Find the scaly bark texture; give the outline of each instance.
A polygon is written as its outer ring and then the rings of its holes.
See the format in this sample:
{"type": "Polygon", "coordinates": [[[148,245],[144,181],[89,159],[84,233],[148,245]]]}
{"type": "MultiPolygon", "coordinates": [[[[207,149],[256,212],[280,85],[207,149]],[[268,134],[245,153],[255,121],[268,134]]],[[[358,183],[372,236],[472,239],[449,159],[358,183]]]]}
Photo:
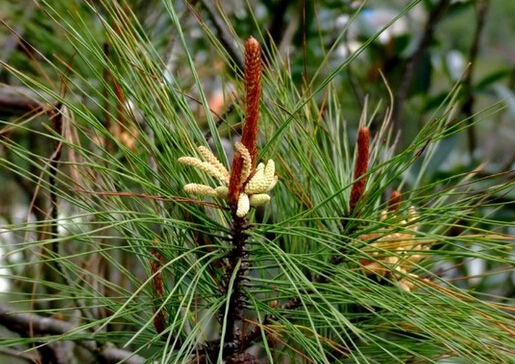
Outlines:
{"type": "MultiPolygon", "coordinates": [[[[252,169],[255,170],[257,153],[257,139],[259,111],[259,104],[261,93],[260,81],[261,79],[261,48],[257,40],[251,37],[245,44],[245,80],[246,97],[245,102],[246,110],[246,114],[242,132],[241,143],[246,147],[250,154],[252,161],[252,169]]],[[[229,184],[229,192],[228,199],[232,210],[235,210],[242,187],[245,182],[241,180],[241,174],[243,163],[243,158],[238,151],[233,159],[229,184]]]]}
{"type": "Polygon", "coordinates": [[[367,179],[364,176],[367,172],[369,156],[370,133],[368,127],[363,127],[358,131],[357,146],[357,155],[354,176],[354,183],[351,190],[350,201],[349,208],[350,206],[350,214],[352,215],[359,200],[363,194],[367,179]]]}
{"type": "MultiPolygon", "coordinates": [[[[243,291],[243,285],[245,280],[245,276],[249,268],[247,245],[248,235],[246,230],[249,229],[246,218],[241,218],[235,217],[231,226],[232,242],[233,247],[228,257],[228,264],[224,281],[225,285],[223,291],[224,296],[230,295],[227,322],[227,327],[223,341],[224,345],[229,345],[228,350],[231,353],[238,352],[242,341],[242,333],[239,326],[243,321],[243,310],[245,303],[245,299],[243,291]],[[240,260],[241,263],[236,274],[232,287],[230,287],[230,280],[240,260]],[[228,291],[232,288],[231,292],[228,291]]],[[[225,311],[225,303],[220,311],[222,315],[225,311]]]]}

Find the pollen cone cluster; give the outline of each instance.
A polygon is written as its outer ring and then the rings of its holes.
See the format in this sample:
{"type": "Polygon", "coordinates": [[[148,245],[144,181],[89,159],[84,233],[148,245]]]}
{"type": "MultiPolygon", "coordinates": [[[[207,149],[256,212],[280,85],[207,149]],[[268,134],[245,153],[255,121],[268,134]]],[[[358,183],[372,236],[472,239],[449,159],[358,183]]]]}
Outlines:
{"type": "MultiPolygon", "coordinates": [[[[411,206],[408,211],[408,217],[395,225],[387,228],[379,232],[360,236],[360,240],[365,241],[373,241],[364,249],[372,258],[359,260],[366,275],[376,275],[382,277],[391,277],[397,282],[398,286],[404,290],[410,291],[417,287],[413,282],[418,279],[418,276],[409,272],[413,269],[413,265],[421,260],[424,256],[421,252],[429,249],[429,245],[420,243],[416,238],[416,233],[419,227],[414,223],[418,217],[415,207],[411,206]]],[[[388,215],[387,211],[381,212],[381,221],[385,221],[388,215]]],[[[389,213],[396,215],[396,212],[389,213]]]]}
{"type": "Polygon", "coordinates": [[[232,212],[239,218],[246,217],[251,207],[257,207],[267,204],[270,200],[269,192],[273,189],[279,178],[275,175],[275,165],[272,159],[265,164],[261,163],[256,166],[259,105],[261,93],[260,83],[261,77],[261,48],[257,40],[251,37],[245,42],[245,85],[246,95],[245,99],[246,113],[245,120],[242,130],[241,142],[235,144],[236,153],[232,162],[232,167],[230,173],[206,147],[197,147],[204,160],[193,157],[185,157],[179,158],[179,162],[196,168],[217,179],[222,184],[215,188],[202,184],[191,183],[184,186],[186,192],[199,195],[220,198],[226,200],[232,212]]]}
{"type": "MultiPolygon", "coordinates": [[[[251,207],[258,207],[266,204],[270,201],[270,197],[268,193],[272,190],[278,181],[278,177],[275,173],[275,163],[270,159],[266,164],[260,163],[252,175],[252,160],[249,152],[245,146],[241,143],[236,143],[235,147],[242,157],[243,161],[240,178],[241,181],[246,181],[240,191],[237,201],[236,215],[239,217],[245,217],[248,213],[251,207]]],[[[214,187],[202,184],[192,183],[187,184],[183,187],[186,192],[202,196],[214,197],[228,200],[228,196],[229,190],[228,186],[230,173],[214,155],[209,149],[202,146],[197,148],[204,160],[194,157],[182,157],[178,159],[180,163],[191,166],[213,177],[219,181],[221,185],[214,187]]]]}

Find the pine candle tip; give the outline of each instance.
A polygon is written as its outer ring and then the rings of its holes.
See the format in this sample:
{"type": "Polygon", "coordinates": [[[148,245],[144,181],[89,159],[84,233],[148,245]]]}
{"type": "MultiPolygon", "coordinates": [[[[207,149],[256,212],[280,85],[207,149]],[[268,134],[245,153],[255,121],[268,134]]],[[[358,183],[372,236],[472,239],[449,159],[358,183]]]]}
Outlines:
{"type": "Polygon", "coordinates": [[[259,43],[254,37],[250,36],[245,43],[246,47],[259,47],[260,45],[259,43]]]}
{"type": "MultiPolygon", "coordinates": [[[[256,142],[258,130],[259,104],[261,93],[261,89],[260,85],[262,69],[261,58],[261,48],[259,42],[255,39],[250,37],[245,44],[245,88],[246,92],[245,103],[245,112],[246,112],[244,125],[242,131],[242,135],[241,142],[249,151],[251,158],[255,162],[257,155],[256,142]]],[[[253,170],[255,167],[255,163],[252,166],[253,170]]]]}
{"type": "Polygon", "coordinates": [[[402,199],[400,191],[396,190],[394,190],[390,195],[388,202],[388,211],[391,212],[397,211],[399,209],[402,199]]]}
{"type": "Polygon", "coordinates": [[[358,145],[359,147],[360,143],[366,142],[366,144],[369,144],[370,132],[368,127],[362,127],[359,129],[358,136],[358,145]]]}
{"type": "Polygon", "coordinates": [[[258,41],[254,37],[250,37],[245,43],[245,51],[246,55],[250,53],[257,53],[261,54],[261,46],[258,41]]]}
{"type": "Polygon", "coordinates": [[[357,139],[357,155],[354,173],[354,183],[351,190],[350,202],[349,206],[352,214],[359,200],[364,192],[367,177],[363,177],[367,172],[369,156],[370,132],[368,127],[363,127],[359,129],[357,139]]]}
{"type": "Polygon", "coordinates": [[[238,197],[247,178],[254,172],[257,158],[257,143],[259,108],[259,104],[261,93],[260,85],[262,64],[261,63],[261,48],[259,42],[251,36],[245,43],[245,62],[244,79],[246,95],[245,98],[245,120],[242,129],[241,143],[246,149],[250,157],[250,165],[248,162],[248,155],[245,164],[242,153],[238,150],[233,159],[231,174],[229,180],[229,189],[228,198],[230,204],[234,210],[238,203],[238,197]]]}

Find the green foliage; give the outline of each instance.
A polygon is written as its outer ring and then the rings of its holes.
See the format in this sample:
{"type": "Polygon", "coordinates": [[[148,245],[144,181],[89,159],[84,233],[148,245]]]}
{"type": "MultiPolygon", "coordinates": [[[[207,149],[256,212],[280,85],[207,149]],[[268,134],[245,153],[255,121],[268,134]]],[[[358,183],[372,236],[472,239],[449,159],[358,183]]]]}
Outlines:
{"type": "MultiPolygon", "coordinates": [[[[402,73],[400,63],[388,68],[386,50],[394,49],[391,62],[407,61],[412,37],[404,33],[384,44],[377,29],[344,58],[335,54],[338,46],[347,47],[348,30],[368,9],[345,7],[350,22],[336,34],[317,26],[316,6],[310,3],[304,26],[299,26],[291,42],[295,47],[309,33],[307,50],[285,57],[260,27],[259,18],[248,5],[244,21],[226,19],[222,8],[218,15],[231,34],[248,31],[263,43],[265,64],[259,138],[259,160],[275,160],[279,181],[267,206],[252,211],[249,218],[248,269],[243,289],[246,305],[240,327],[246,339],[235,352],[249,352],[260,362],[377,363],[513,363],[512,296],[494,277],[508,277],[513,267],[513,179],[510,173],[473,162],[446,171],[441,168],[458,139],[481,121],[487,122],[503,112],[503,104],[497,101],[477,112],[455,116],[471,86],[455,82],[437,95],[429,95],[434,78],[428,54],[412,89],[409,104],[421,99],[416,120],[425,121],[403,134],[416,135],[408,142],[398,140],[388,76],[402,73]],[[364,125],[372,131],[366,189],[354,211],[349,208],[349,194],[355,181],[356,133],[364,125]],[[382,217],[393,189],[403,192],[399,209],[382,217]],[[468,277],[467,264],[472,260],[484,262],[487,268],[476,277],[468,277]],[[355,97],[349,97],[350,86],[359,84],[355,97]]],[[[2,228],[16,235],[8,256],[23,256],[4,263],[15,292],[8,300],[41,315],[59,315],[78,324],[79,330],[39,337],[25,335],[0,338],[0,346],[25,349],[53,342],[91,340],[101,344],[114,344],[149,359],[148,363],[239,362],[220,339],[230,328],[230,294],[245,258],[238,261],[233,272],[227,270],[234,227],[225,201],[186,195],[182,186],[193,181],[216,187],[217,181],[177,161],[182,156],[196,155],[196,146],[208,146],[228,168],[244,115],[244,89],[241,69],[212,23],[202,19],[202,6],[166,0],[156,5],[160,12],[144,14],[140,2],[41,2],[29,36],[34,58],[20,54],[4,65],[12,85],[23,86],[44,109],[2,119],[0,168],[27,193],[26,200],[36,219],[20,222],[13,219],[2,228]],[[211,81],[225,86],[223,111],[212,112],[211,81]],[[156,334],[155,322],[164,312],[165,330],[156,334]],[[164,295],[158,295],[155,278],[163,276],[164,295]]],[[[484,90],[507,74],[497,70],[480,79],[477,90],[484,90]]],[[[385,30],[423,4],[416,0],[385,23],[385,30]]],[[[327,18],[340,9],[327,2],[327,18]]],[[[470,2],[450,10],[462,12],[470,2]]],[[[279,5],[266,1],[269,10],[279,5]]]]}

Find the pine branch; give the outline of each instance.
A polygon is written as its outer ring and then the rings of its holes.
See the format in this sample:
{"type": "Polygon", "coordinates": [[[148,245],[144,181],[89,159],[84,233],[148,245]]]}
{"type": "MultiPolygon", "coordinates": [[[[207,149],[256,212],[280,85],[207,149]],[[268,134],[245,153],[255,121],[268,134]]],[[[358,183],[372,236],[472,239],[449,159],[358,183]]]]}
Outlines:
{"type": "MultiPolygon", "coordinates": [[[[229,255],[223,290],[224,295],[230,295],[226,331],[222,342],[231,345],[229,354],[237,353],[242,341],[242,334],[238,325],[243,319],[243,307],[245,303],[245,298],[242,289],[245,276],[249,268],[248,257],[246,246],[248,238],[247,231],[250,227],[247,222],[247,218],[239,215],[240,200],[243,196],[248,199],[243,191],[248,178],[244,176],[245,165],[244,156],[239,150],[234,156],[229,183],[228,198],[233,220],[231,228],[232,244],[232,249],[229,255]],[[235,273],[235,277],[231,287],[230,282],[235,273]]],[[[261,93],[260,87],[261,73],[261,48],[259,44],[254,38],[250,38],[245,44],[245,77],[246,99],[246,115],[242,133],[241,143],[250,156],[251,168],[255,170],[257,151],[256,145],[258,129],[259,105],[261,93]]],[[[226,308],[224,304],[220,311],[220,316],[223,317],[226,308]]]]}

